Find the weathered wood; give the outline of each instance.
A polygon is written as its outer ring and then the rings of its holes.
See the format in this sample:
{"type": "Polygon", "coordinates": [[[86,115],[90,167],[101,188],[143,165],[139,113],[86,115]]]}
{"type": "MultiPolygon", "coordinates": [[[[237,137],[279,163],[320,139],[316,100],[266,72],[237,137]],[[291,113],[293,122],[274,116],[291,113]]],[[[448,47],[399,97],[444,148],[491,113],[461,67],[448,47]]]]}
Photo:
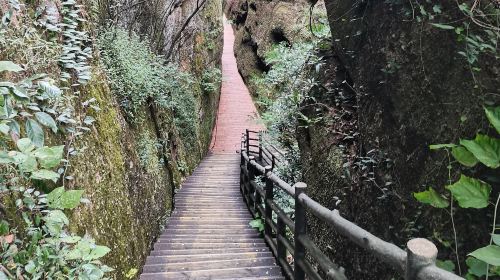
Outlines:
{"type": "Polygon", "coordinates": [[[176,208],[169,219],[165,229],[159,237],[143,269],[140,279],[277,279],[284,280],[281,274],[280,269],[260,233],[249,226],[249,222],[253,219],[241,197],[239,184],[248,178],[240,177],[240,155],[211,155],[206,157],[190,177],[185,182],[182,187],[176,195],[175,202],[176,208]]]}

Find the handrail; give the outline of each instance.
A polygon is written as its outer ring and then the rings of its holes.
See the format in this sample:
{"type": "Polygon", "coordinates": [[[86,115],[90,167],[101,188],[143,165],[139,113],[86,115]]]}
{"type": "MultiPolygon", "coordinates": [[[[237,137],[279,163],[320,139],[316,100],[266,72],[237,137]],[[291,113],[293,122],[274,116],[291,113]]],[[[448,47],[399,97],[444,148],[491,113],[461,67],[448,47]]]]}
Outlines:
{"type": "Polygon", "coordinates": [[[249,138],[249,133],[256,133],[248,130],[242,137],[241,156],[240,190],[250,210],[255,217],[262,217],[264,221],[264,236],[288,279],[294,280],[315,279],[323,279],[306,258],[306,254],[312,257],[326,277],[325,279],[346,280],[344,269],[336,264],[326,256],[308,235],[307,228],[306,212],[308,212],[321,220],[337,232],[365,250],[403,275],[406,280],[422,280],[426,279],[443,280],[453,280],[464,279],[457,275],[437,267],[435,264],[437,255],[437,247],[427,239],[420,238],[412,239],[407,243],[406,251],[393,244],[381,239],[346,219],[341,216],[338,210],[331,210],[321,205],[306,194],[307,187],[305,183],[297,183],[293,186],[282,180],[277,174],[273,173],[274,165],[269,165],[263,158],[263,148],[260,142],[256,144],[249,142],[257,140],[249,138]],[[295,218],[293,222],[274,200],[274,194],[275,186],[284,191],[295,199],[295,218]],[[265,183],[264,189],[255,182],[256,176],[262,176],[265,183]],[[287,261],[287,250],[294,258],[293,268],[287,261]],[[250,147],[259,146],[259,152],[250,151],[250,147]],[[293,235],[293,241],[287,235],[287,228],[293,235]],[[277,218],[277,224],[273,219],[273,212],[277,218]],[[257,154],[257,158],[251,154],[257,154]]]}

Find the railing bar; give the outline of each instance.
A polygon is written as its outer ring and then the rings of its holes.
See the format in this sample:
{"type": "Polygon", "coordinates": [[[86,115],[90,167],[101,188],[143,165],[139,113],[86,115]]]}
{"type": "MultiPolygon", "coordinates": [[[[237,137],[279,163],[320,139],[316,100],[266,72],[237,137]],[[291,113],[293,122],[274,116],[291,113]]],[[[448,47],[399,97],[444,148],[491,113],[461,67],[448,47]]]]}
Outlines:
{"type": "Polygon", "coordinates": [[[317,246],[307,235],[299,236],[299,242],[301,242],[307,250],[310,255],[315,259],[323,271],[330,277],[336,280],[346,280],[343,269],[342,269],[336,264],[331,261],[317,246]]]}
{"type": "Polygon", "coordinates": [[[277,243],[274,242],[274,239],[269,236],[264,236],[265,240],[271,249],[272,252],[275,257],[277,256],[277,243]]]}
{"type": "Polygon", "coordinates": [[[277,232],[277,224],[271,219],[267,218],[266,217],[265,222],[270,225],[271,229],[275,232],[277,232]]]}
{"type": "Polygon", "coordinates": [[[305,194],[301,194],[299,197],[299,201],[311,211],[317,217],[324,221],[342,235],[346,237],[362,248],[364,248],[377,257],[378,259],[391,265],[400,272],[405,272],[406,252],[395,245],[384,241],[358,226],[340,216],[338,210],[331,211],[310,198],[305,194]]]}
{"type": "Polygon", "coordinates": [[[287,261],[286,259],[278,259],[279,263],[281,267],[285,273],[287,277],[287,279],[294,279],[293,276],[293,270],[291,266],[287,261]]]}
{"type": "Polygon", "coordinates": [[[322,278],[318,273],[307,260],[300,260],[296,263],[304,270],[305,273],[308,277],[308,279],[317,280],[322,280],[322,278]]]}
{"type": "Polygon", "coordinates": [[[281,243],[282,241],[288,251],[293,257],[294,255],[294,249],[293,245],[292,245],[290,240],[285,236],[277,235],[277,238],[280,239],[281,243]]]}
{"type": "Polygon", "coordinates": [[[273,201],[268,201],[269,204],[273,211],[277,214],[279,218],[283,219],[283,221],[287,227],[289,227],[292,232],[296,231],[295,230],[295,226],[294,223],[288,215],[273,201]]]}

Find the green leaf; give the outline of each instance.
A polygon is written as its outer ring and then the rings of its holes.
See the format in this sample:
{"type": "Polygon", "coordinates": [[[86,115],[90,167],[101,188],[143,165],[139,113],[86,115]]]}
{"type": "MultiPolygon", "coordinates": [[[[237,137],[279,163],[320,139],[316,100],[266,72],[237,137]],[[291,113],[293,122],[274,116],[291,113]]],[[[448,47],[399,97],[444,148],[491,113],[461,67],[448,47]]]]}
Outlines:
{"type": "Polygon", "coordinates": [[[61,146],[49,147],[43,147],[36,150],[33,154],[39,161],[42,168],[50,169],[58,166],[63,158],[63,155],[64,147],[62,144],[61,146]]]}
{"type": "Polygon", "coordinates": [[[449,202],[438,193],[431,187],[429,187],[428,191],[421,192],[413,194],[416,199],[420,202],[425,204],[429,204],[434,207],[437,208],[445,208],[449,206],[449,202]]]}
{"type": "Polygon", "coordinates": [[[500,165],[500,139],[493,138],[485,135],[478,134],[474,140],[461,140],[459,143],[469,150],[481,163],[491,168],[498,168],[500,165]]]}
{"type": "Polygon", "coordinates": [[[43,147],[44,143],[44,131],[36,121],[32,119],[28,119],[25,125],[27,134],[28,136],[35,146],[39,147],[43,147]]]}
{"type": "Polygon", "coordinates": [[[469,269],[468,268],[468,273],[472,274],[478,277],[482,277],[482,276],[486,275],[487,269],[487,263],[478,259],[472,257],[468,257],[466,260],[466,263],[469,269]]]}
{"type": "Polygon", "coordinates": [[[460,180],[453,184],[446,187],[452,194],[462,208],[484,208],[488,206],[489,197],[491,190],[491,186],[486,183],[476,179],[461,175],[460,180]]]}
{"type": "Polygon", "coordinates": [[[436,262],[436,266],[440,268],[453,273],[455,269],[455,265],[452,261],[448,260],[443,261],[441,260],[437,260],[436,262]]]}
{"type": "Polygon", "coordinates": [[[263,231],[264,229],[264,225],[261,219],[260,218],[252,220],[249,224],[252,228],[257,228],[259,231],[263,231]]]}
{"type": "Polygon", "coordinates": [[[16,64],[10,61],[0,61],[0,72],[6,71],[11,72],[19,72],[23,71],[23,68],[16,64]]]}
{"type": "Polygon", "coordinates": [[[472,167],[476,165],[479,162],[475,156],[465,148],[463,147],[453,147],[451,153],[456,160],[463,165],[468,167],[472,167]]]}
{"type": "Polygon", "coordinates": [[[435,145],[431,145],[428,147],[432,150],[436,150],[446,148],[453,148],[458,146],[454,144],[433,144],[435,145]]]}
{"type": "Polygon", "coordinates": [[[49,170],[41,169],[43,170],[39,170],[32,173],[31,178],[31,179],[42,180],[52,180],[55,184],[60,177],[60,174],[57,173],[49,170]]]}
{"type": "Polygon", "coordinates": [[[468,255],[472,256],[491,265],[498,266],[500,266],[500,246],[494,245],[488,245],[488,246],[478,249],[468,255]]]}
{"type": "Polygon", "coordinates": [[[35,147],[32,142],[29,138],[22,138],[17,141],[16,144],[19,150],[24,153],[28,153],[32,151],[35,147]]]}
{"type": "Polygon", "coordinates": [[[44,217],[45,225],[49,233],[53,236],[58,236],[61,234],[63,227],[69,224],[69,221],[67,217],[62,211],[58,210],[52,210],[44,217]]]}
{"type": "Polygon", "coordinates": [[[63,187],[60,187],[55,189],[47,195],[47,200],[48,204],[51,208],[58,209],[73,209],[77,207],[80,203],[80,201],[84,192],[83,190],[73,190],[65,191],[63,187]]]}
{"type": "Polygon", "coordinates": [[[36,111],[35,116],[39,122],[41,124],[47,127],[51,128],[51,129],[55,134],[57,131],[57,125],[53,118],[48,114],[44,112],[37,112],[36,111]]]}
{"type": "Polygon", "coordinates": [[[493,243],[500,246],[500,234],[492,234],[492,239],[493,243]]]}
{"type": "Polygon", "coordinates": [[[500,107],[497,107],[493,108],[489,108],[491,109],[485,108],[484,109],[489,121],[494,128],[495,128],[498,133],[500,133],[500,107]]]}
{"type": "Polygon", "coordinates": [[[4,135],[8,135],[10,131],[10,126],[5,123],[1,123],[0,126],[0,132],[4,134],[4,135]]]}
{"type": "Polygon", "coordinates": [[[111,251],[108,247],[96,245],[95,248],[92,249],[89,255],[86,256],[82,259],[87,260],[95,260],[99,259],[107,254],[111,251]]]}
{"type": "Polygon", "coordinates": [[[449,30],[454,30],[455,28],[454,26],[443,24],[435,23],[431,23],[431,25],[440,29],[449,30]]]}
{"type": "Polygon", "coordinates": [[[32,156],[26,156],[22,162],[19,165],[20,170],[24,172],[33,172],[38,169],[36,158],[32,156]]]}

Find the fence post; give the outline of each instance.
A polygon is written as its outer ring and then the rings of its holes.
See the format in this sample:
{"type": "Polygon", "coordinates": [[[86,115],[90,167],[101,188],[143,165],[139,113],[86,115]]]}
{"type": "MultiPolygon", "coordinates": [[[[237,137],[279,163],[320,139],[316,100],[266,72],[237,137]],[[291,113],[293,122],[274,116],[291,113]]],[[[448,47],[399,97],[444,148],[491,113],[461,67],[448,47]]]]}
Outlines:
{"type": "Polygon", "coordinates": [[[259,161],[262,162],[263,158],[262,143],[262,132],[259,132],[259,141],[258,139],[259,143],[259,161]]]}
{"type": "Polygon", "coordinates": [[[255,159],[255,157],[253,156],[249,156],[249,161],[247,162],[248,178],[247,186],[246,191],[247,200],[247,204],[249,208],[254,207],[254,201],[252,201],[251,194],[253,193],[253,189],[251,183],[255,178],[254,168],[252,164],[251,164],[255,159]]]}
{"type": "Polygon", "coordinates": [[[435,245],[430,241],[426,239],[422,238],[415,238],[407,242],[407,256],[406,267],[405,280],[417,280],[417,276],[420,270],[424,267],[435,264],[436,259],[438,251],[435,245]]]}
{"type": "Polygon", "coordinates": [[[270,154],[272,155],[272,170],[274,170],[275,166],[275,158],[274,154],[270,154]]]}
{"type": "Polygon", "coordinates": [[[250,155],[249,152],[250,146],[249,146],[250,144],[249,131],[250,130],[246,129],[246,149],[248,157],[250,155]]]}
{"type": "Polygon", "coordinates": [[[285,245],[280,237],[285,238],[286,236],[286,229],[284,221],[283,221],[279,215],[278,214],[277,221],[277,249],[277,253],[278,263],[281,267],[281,263],[280,260],[282,260],[285,262],[287,262],[286,248],[285,245]]]}
{"type": "Polygon", "coordinates": [[[272,235],[272,228],[270,223],[272,222],[272,210],[271,205],[270,205],[273,200],[274,196],[273,188],[274,186],[273,182],[268,178],[272,170],[272,166],[266,166],[264,175],[265,177],[265,200],[264,198],[265,206],[265,215],[264,220],[265,218],[264,230],[265,236],[267,236],[271,237],[272,235]]]}
{"type": "Polygon", "coordinates": [[[306,189],[307,185],[305,183],[299,182],[294,185],[295,193],[295,227],[294,240],[295,246],[294,259],[294,280],[305,280],[305,273],[299,263],[304,262],[305,258],[305,249],[303,245],[299,240],[299,237],[306,234],[306,212],[304,207],[299,200],[300,194],[304,193],[306,189]]]}

